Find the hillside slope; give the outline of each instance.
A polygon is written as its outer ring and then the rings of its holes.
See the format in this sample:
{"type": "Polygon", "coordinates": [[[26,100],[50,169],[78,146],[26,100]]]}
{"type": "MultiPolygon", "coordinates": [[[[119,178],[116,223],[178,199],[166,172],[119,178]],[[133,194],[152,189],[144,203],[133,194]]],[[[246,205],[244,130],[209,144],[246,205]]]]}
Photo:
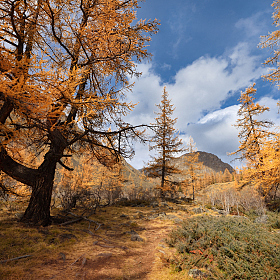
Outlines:
{"type": "MultiPolygon", "coordinates": [[[[198,150],[199,156],[199,162],[203,162],[203,171],[210,172],[224,172],[227,168],[231,173],[235,171],[234,170],[229,164],[225,163],[219,158],[215,155],[210,153],[199,151],[198,150]]],[[[189,154],[184,154],[175,160],[177,168],[178,167],[187,168],[186,164],[189,154]]]]}

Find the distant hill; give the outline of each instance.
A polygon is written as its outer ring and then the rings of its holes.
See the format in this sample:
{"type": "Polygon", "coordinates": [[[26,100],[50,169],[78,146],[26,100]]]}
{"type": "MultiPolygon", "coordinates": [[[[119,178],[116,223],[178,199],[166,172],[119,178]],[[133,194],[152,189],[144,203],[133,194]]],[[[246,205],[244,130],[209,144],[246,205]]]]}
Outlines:
{"type": "MultiPolygon", "coordinates": [[[[199,153],[199,162],[202,162],[206,170],[210,171],[219,172],[221,172],[220,171],[224,173],[225,169],[229,169],[227,170],[231,173],[235,171],[234,170],[231,165],[228,164],[223,162],[222,160],[215,155],[210,153],[199,151],[195,153],[199,153]],[[210,170],[207,169],[209,168],[210,170]]],[[[188,155],[189,154],[185,154],[178,158],[178,161],[180,165],[184,164],[184,161],[187,159],[188,155]]]]}
{"type": "MultiPolygon", "coordinates": [[[[232,166],[227,163],[225,163],[219,158],[215,155],[210,153],[199,151],[194,153],[199,153],[199,160],[203,165],[201,172],[205,172],[209,173],[216,172],[224,172],[227,168],[230,173],[234,172],[234,170],[232,166]]],[[[176,167],[183,170],[188,168],[187,165],[189,154],[187,153],[185,154],[172,160],[176,167]]]]}
{"type": "MultiPolygon", "coordinates": [[[[197,173],[201,174],[210,173],[208,174],[221,172],[224,173],[227,168],[230,173],[234,172],[234,169],[229,164],[225,163],[219,158],[215,155],[210,153],[199,151],[198,152],[194,152],[199,154],[199,156],[198,160],[202,163],[202,167],[197,173]]],[[[172,160],[176,167],[182,171],[189,169],[188,164],[188,157],[190,156],[188,153],[172,160]]],[[[175,181],[179,182],[185,179],[186,175],[185,176],[183,171],[181,174],[176,174],[172,175],[172,179],[175,181]]]]}

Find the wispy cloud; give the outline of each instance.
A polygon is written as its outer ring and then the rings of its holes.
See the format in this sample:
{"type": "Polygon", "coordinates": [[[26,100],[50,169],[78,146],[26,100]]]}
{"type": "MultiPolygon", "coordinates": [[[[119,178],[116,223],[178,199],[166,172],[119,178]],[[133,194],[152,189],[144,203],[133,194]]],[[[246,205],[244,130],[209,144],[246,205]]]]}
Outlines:
{"type": "Polygon", "coordinates": [[[266,10],[268,11],[259,12],[255,14],[250,17],[241,19],[236,22],[235,27],[245,32],[247,38],[257,38],[261,35],[265,35],[267,32],[266,28],[267,24],[265,24],[269,19],[271,22],[271,15],[270,17],[271,12],[270,10],[266,10]]]}

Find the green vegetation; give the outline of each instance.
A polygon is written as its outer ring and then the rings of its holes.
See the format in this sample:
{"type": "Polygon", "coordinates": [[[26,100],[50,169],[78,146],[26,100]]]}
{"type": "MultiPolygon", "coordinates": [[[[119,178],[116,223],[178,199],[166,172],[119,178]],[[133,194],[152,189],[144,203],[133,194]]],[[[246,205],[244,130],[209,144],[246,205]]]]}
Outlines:
{"type": "Polygon", "coordinates": [[[280,233],[270,229],[279,223],[279,219],[274,217],[268,217],[272,224],[268,223],[265,225],[254,222],[247,218],[238,216],[232,216],[216,217],[204,215],[205,216],[196,216],[189,219],[179,228],[175,230],[171,233],[167,242],[169,246],[177,248],[177,254],[168,260],[176,271],[184,271],[195,268],[202,270],[205,278],[210,279],[279,279],[280,265],[280,233]]]}

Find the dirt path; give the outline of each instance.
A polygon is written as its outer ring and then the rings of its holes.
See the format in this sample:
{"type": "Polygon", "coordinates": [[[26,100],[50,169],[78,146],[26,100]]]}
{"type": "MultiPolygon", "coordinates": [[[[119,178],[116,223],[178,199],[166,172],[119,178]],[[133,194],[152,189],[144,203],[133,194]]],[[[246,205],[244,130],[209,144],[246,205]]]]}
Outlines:
{"type": "MultiPolygon", "coordinates": [[[[29,227],[23,224],[19,224],[14,217],[14,213],[3,212],[6,216],[0,219],[1,230],[0,237],[1,244],[0,251],[3,260],[26,255],[30,257],[14,261],[10,261],[0,264],[0,280],[45,280],[49,279],[62,280],[118,280],[137,279],[148,280],[168,279],[163,277],[163,266],[161,261],[165,259],[170,252],[164,241],[170,231],[190,213],[187,205],[179,205],[165,202],[161,202],[155,205],[128,206],[112,206],[100,209],[86,220],[64,225],[52,225],[46,228],[40,227],[29,227]],[[102,225],[95,228],[96,222],[102,225]]],[[[75,214],[70,213],[72,220],[77,215],[82,215],[82,210],[74,209],[75,214]]],[[[58,216],[60,212],[52,214],[58,216]]]]}
{"type": "Polygon", "coordinates": [[[158,247],[164,243],[164,239],[170,230],[171,226],[164,225],[156,227],[150,225],[145,228],[145,231],[140,234],[144,241],[140,241],[128,242],[126,249],[121,252],[116,248],[107,249],[107,251],[105,246],[103,253],[98,253],[96,259],[87,261],[87,262],[83,269],[84,275],[84,279],[92,279],[96,280],[103,279],[150,279],[149,274],[152,270],[157,256],[156,256],[159,251],[158,247]]]}
{"type": "MultiPolygon", "coordinates": [[[[112,226],[100,232],[98,231],[88,235],[71,247],[71,251],[63,251],[59,252],[51,258],[46,259],[31,272],[32,276],[36,275],[40,275],[41,279],[71,280],[72,279],[95,280],[140,279],[144,280],[149,279],[156,279],[151,276],[157,268],[157,264],[160,255],[164,255],[167,249],[164,240],[175,225],[173,220],[160,217],[153,219],[148,219],[146,214],[150,211],[141,210],[139,219],[139,209],[133,209],[129,214],[134,217],[134,220],[127,219],[121,224],[119,219],[120,213],[117,214],[115,222],[112,222],[112,226]],[[43,275],[40,271],[44,271],[43,275]]],[[[174,219],[174,213],[172,215],[174,219]]]]}

